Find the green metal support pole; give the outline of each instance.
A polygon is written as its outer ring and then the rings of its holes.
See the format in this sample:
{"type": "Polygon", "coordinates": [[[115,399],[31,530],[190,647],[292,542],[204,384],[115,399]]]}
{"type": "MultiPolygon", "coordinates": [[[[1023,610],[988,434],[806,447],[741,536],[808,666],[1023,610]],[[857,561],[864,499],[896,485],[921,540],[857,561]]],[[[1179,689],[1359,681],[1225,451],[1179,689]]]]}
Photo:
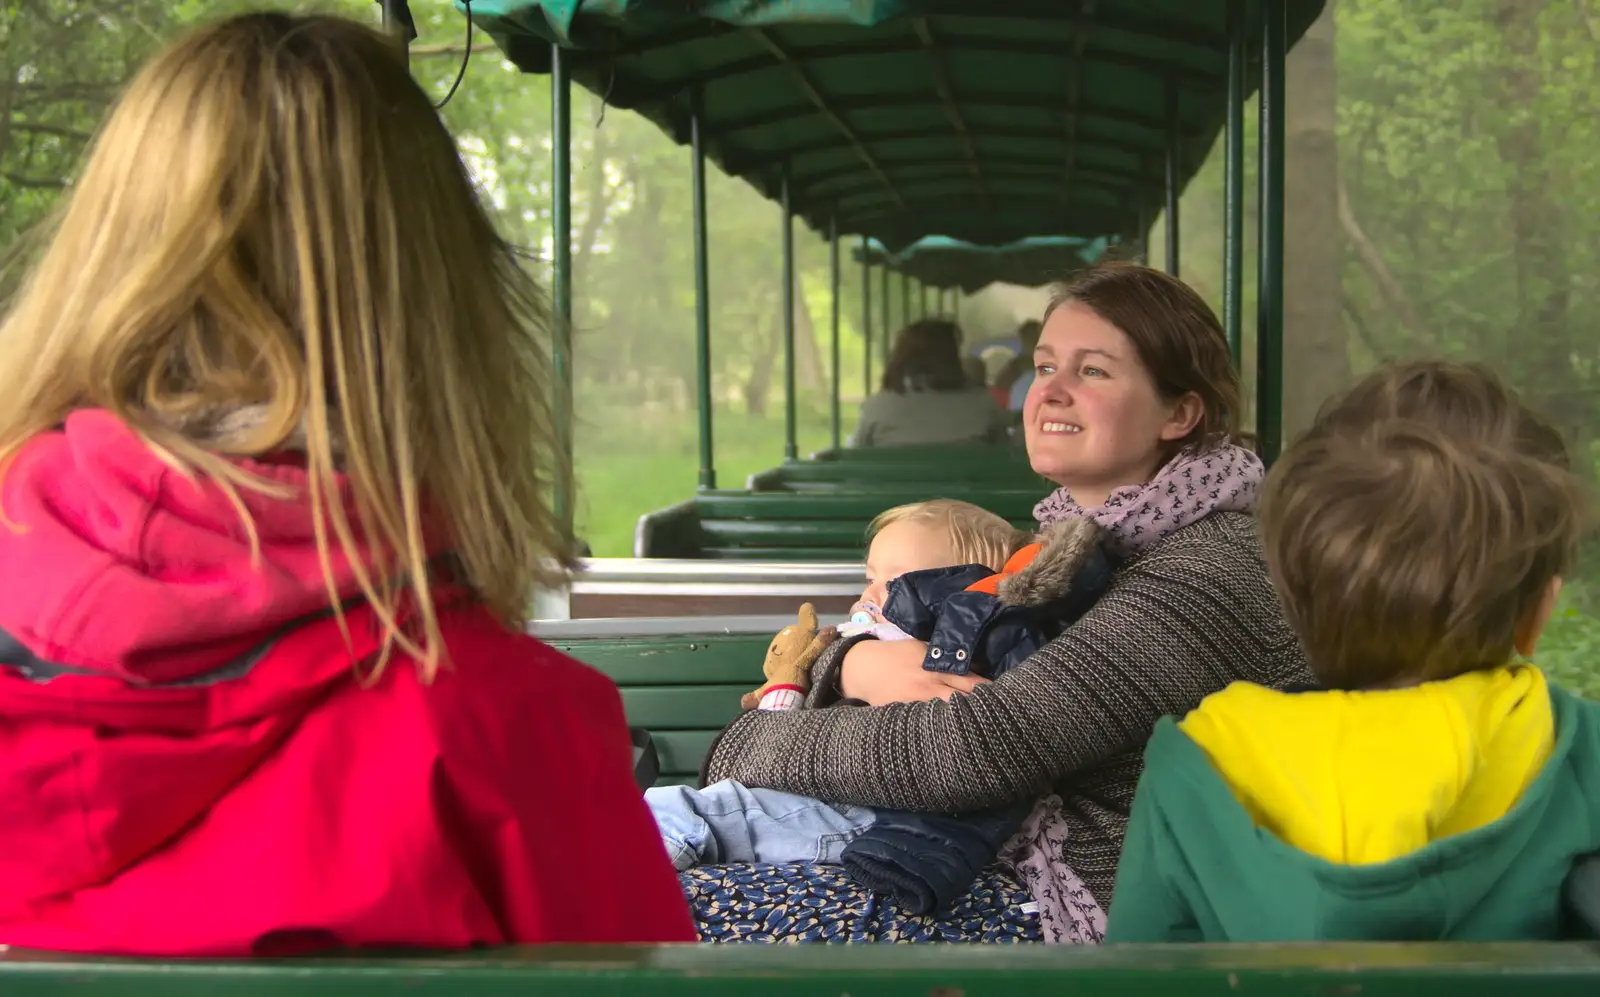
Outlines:
{"type": "Polygon", "coordinates": [[[869,242],[866,236],[861,236],[862,264],[862,331],[864,351],[864,398],[873,394],[873,324],[871,267],[868,254],[869,242]]]}
{"type": "Polygon", "coordinates": [[[918,292],[919,302],[920,317],[925,318],[929,317],[928,286],[919,282],[919,288],[918,292]]]}
{"type": "Polygon", "coordinates": [[[797,436],[797,421],[795,331],[795,280],[793,224],[788,173],[785,168],[781,183],[782,228],[783,318],[785,368],[785,460],[798,459],[797,436]]]}
{"type": "Polygon", "coordinates": [[[1149,245],[1150,232],[1153,226],[1148,199],[1142,191],[1137,194],[1138,199],[1138,258],[1140,263],[1146,266],[1150,266],[1149,245]]]}
{"type": "MultiPolygon", "coordinates": [[[[570,55],[559,44],[553,44],[551,56],[552,206],[553,247],[552,290],[555,325],[553,357],[557,382],[557,425],[558,445],[570,468],[573,457],[573,374],[571,360],[571,330],[573,313],[571,223],[571,182],[570,55]]],[[[562,488],[554,498],[557,515],[568,536],[572,535],[574,520],[573,496],[569,487],[562,488]]]]}
{"type": "Polygon", "coordinates": [[[1242,370],[1242,327],[1244,240],[1244,135],[1246,24],[1245,0],[1229,0],[1228,13],[1229,55],[1227,83],[1228,101],[1225,143],[1225,206],[1223,300],[1224,326],[1231,356],[1236,370],[1242,370]]]}
{"type": "Polygon", "coordinates": [[[1273,462],[1282,447],[1283,362],[1283,289],[1285,134],[1285,64],[1287,25],[1285,0],[1263,0],[1263,47],[1259,129],[1260,153],[1259,176],[1260,229],[1258,272],[1259,276],[1257,330],[1257,429],[1264,461],[1273,462]]]}
{"type": "Polygon", "coordinates": [[[886,371],[892,346],[893,328],[891,319],[890,282],[890,269],[886,262],[880,273],[880,309],[883,363],[886,371]]]}
{"type": "Polygon", "coordinates": [[[383,29],[394,38],[398,46],[403,60],[409,67],[410,61],[410,43],[415,35],[414,26],[407,6],[394,0],[380,0],[383,29]]]}
{"type": "Polygon", "coordinates": [[[1180,207],[1179,203],[1182,148],[1181,118],[1179,112],[1179,91],[1175,80],[1169,79],[1166,85],[1166,107],[1167,135],[1165,159],[1165,219],[1166,271],[1173,276],[1179,276],[1180,242],[1180,207]]]}
{"type": "Polygon", "coordinates": [[[831,318],[831,445],[835,450],[841,446],[841,354],[840,345],[841,323],[841,270],[840,247],[837,218],[833,216],[830,220],[829,238],[830,254],[831,318]]]}
{"type": "Polygon", "coordinates": [[[715,489],[713,418],[711,377],[710,310],[706,170],[706,161],[698,96],[690,121],[692,165],[693,260],[694,268],[697,387],[700,462],[699,483],[700,489],[715,489]]]}
{"type": "Polygon", "coordinates": [[[911,285],[909,276],[902,272],[900,281],[901,289],[901,326],[911,325],[911,285]]]}

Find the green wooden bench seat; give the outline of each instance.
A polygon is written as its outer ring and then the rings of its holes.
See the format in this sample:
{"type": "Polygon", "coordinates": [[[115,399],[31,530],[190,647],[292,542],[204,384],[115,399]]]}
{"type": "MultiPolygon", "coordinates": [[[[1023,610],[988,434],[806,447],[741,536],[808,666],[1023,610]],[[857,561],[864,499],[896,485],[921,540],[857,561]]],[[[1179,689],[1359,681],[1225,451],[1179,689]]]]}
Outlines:
{"type": "Polygon", "coordinates": [[[608,675],[619,686],[629,724],[650,729],[658,753],[661,773],[657,785],[696,783],[701,763],[717,733],[740,713],[740,697],[763,682],[762,663],[773,632],[749,634],[702,634],[584,639],[549,639],[550,644],[608,675]]]}
{"type": "Polygon", "coordinates": [[[636,528],[634,557],[648,558],[706,558],[859,560],[863,554],[866,527],[877,514],[897,505],[941,497],[968,500],[1006,518],[1023,529],[1033,527],[1032,508],[1050,490],[1043,483],[1028,487],[977,487],[957,481],[946,484],[925,482],[862,490],[842,490],[813,494],[791,494],[783,492],[707,491],[677,505],[644,515],[636,528]]]}
{"type": "Polygon", "coordinates": [[[849,447],[831,448],[812,453],[809,458],[812,462],[854,462],[874,464],[897,462],[924,462],[950,460],[965,464],[1008,463],[1027,459],[1020,440],[1006,444],[931,444],[885,447],[853,448],[849,447]]]}
{"type": "Polygon", "coordinates": [[[745,486],[751,491],[787,491],[812,493],[819,491],[901,487],[909,484],[934,485],[979,481],[996,488],[1050,488],[1031,468],[1025,455],[1019,452],[1007,460],[972,462],[948,459],[919,461],[899,460],[879,463],[863,461],[793,461],[750,475],[745,486]]]}
{"type": "Polygon", "coordinates": [[[55,997],[66,994],[117,997],[467,997],[739,997],[1013,997],[1024,994],[1108,997],[1466,997],[1577,997],[1600,993],[1600,949],[1586,944],[1413,944],[1365,944],[1120,947],[906,945],[848,946],[662,946],[517,948],[432,956],[352,957],[254,962],[119,960],[16,952],[0,953],[0,992],[8,997],[55,997]]]}

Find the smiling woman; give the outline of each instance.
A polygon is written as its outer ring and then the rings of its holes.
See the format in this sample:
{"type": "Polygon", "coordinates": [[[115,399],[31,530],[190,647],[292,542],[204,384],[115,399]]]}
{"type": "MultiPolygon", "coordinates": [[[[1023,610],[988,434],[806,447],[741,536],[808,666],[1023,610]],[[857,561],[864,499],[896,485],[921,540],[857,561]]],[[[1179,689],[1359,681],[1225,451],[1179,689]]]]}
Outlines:
{"type": "Polygon", "coordinates": [[[1174,277],[1132,264],[1104,264],[1060,288],[1046,317],[1024,421],[1032,467],[1062,486],[1035,509],[1041,528],[1075,517],[1093,522],[1118,569],[1106,593],[1057,639],[991,683],[950,685],[930,700],[915,693],[929,686],[923,646],[913,640],[842,642],[813,669],[817,706],[845,697],[873,704],[871,708],[750,712],[734,722],[712,748],[706,774],[846,805],[959,814],[1033,801],[1033,813],[969,894],[939,916],[913,916],[825,868],[755,866],[700,867],[684,876],[704,938],[803,938],[1098,941],[1102,934],[1143,746],[1161,715],[1184,712],[1237,679],[1279,688],[1309,680],[1302,654],[1270,588],[1250,512],[1263,468],[1257,456],[1233,442],[1240,391],[1219,323],[1201,299],[1174,277]],[[1031,895],[1037,916],[1021,905],[1031,895]]]}
{"type": "Polygon", "coordinates": [[[1108,262],[1056,290],[1034,356],[1036,373],[1023,410],[1027,447],[1034,470],[1067,489],[1082,506],[1102,505],[1115,487],[1146,481],[1183,449],[1206,449],[1233,439],[1241,397],[1222,330],[1213,312],[1192,288],[1163,272],[1131,264],[1108,262]]]}

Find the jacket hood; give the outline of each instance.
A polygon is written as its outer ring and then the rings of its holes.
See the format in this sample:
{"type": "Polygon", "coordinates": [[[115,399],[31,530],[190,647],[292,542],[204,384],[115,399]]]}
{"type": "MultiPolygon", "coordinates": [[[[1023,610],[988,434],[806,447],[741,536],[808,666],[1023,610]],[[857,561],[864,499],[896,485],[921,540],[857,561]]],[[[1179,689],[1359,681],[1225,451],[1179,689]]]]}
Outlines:
{"type": "MultiPolygon", "coordinates": [[[[241,462],[246,468],[288,489],[287,499],[240,491],[260,539],[257,559],[237,509],[214,483],[183,475],[157,457],[138,435],[105,411],[81,411],[26,444],[6,470],[1,493],[8,526],[0,524],[0,717],[0,880],[9,886],[0,910],[104,880],[156,847],[198,816],[279,741],[334,681],[348,681],[356,659],[376,648],[376,631],[364,609],[350,615],[350,656],[262,664],[270,649],[293,640],[297,623],[330,611],[331,595],[316,545],[304,470],[289,462],[241,462]]],[[[337,544],[331,554],[333,587],[343,599],[359,589],[337,544]]]]}
{"type": "Polygon", "coordinates": [[[1280,693],[1239,684],[1213,696],[1181,725],[1163,719],[1150,742],[1123,866],[1131,895],[1118,941],[1163,936],[1139,909],[1154,888],[1185,899],[1205,940],[1411,939],[1553,937],[1562,881],[1575,857],[1600,846],[1600,812],[1588,794],[1597,774],[1593,707],[1546,685],[1539,671],[1524,666],[1411,689],[1370,693],[1280,693]],[[1165,886],[1144,885],[1158,868],[1165,886]]]}
{"type": "Polygon", "coordinates": [[[1380,863],[1408,855],[1435,841],[1476,829],[1507,814],[1548,761],[1555,735],[1551,702],[1543,674],[1530,666],[1467,674],[1406,689],[1385,691],[1288,693],[1240,683],[1208,698],[1178,726],[1203,751],[1256,824],[1293,847],[1333,863],[1353,865],[1380,863]]]}
{"type": "Polygon", "coordinates": [[[1038,551],[1028,562],[1000,580],[996,591],[1000,600],[1008,605],[1035,606],[1066,598],[1074,589],[1101,589],[1108,580],[1110,565],[1103,546],[1105,531],[1090,518],[1069,515],[1043,528],[1037,542],[1038,551]]]}
{"type": "MultiPolygon", "coordinates": [[[[23,447],[3,479],[3,509],[14,530],[0,531],[0,628],[41,658],[67,668],[116,676],[134,685],[170,683],[194,678],[239,655],[275,628],[330,605],[330,590],[318,553],[304,469],[292,463],[238,462],[248,470],[290,491],[286,499],[239,491],[259,538],[260,558],[253,561],[250,537],[237,509],[215,483],[181,474],[155,455],[138,435],[106,412],[85,411],[71,414],[62,430],[41,435],[23,447]]],[[[353,572],[337,544],[331,545],[332,584],[343,598],[357,590],[353,572]]]]}

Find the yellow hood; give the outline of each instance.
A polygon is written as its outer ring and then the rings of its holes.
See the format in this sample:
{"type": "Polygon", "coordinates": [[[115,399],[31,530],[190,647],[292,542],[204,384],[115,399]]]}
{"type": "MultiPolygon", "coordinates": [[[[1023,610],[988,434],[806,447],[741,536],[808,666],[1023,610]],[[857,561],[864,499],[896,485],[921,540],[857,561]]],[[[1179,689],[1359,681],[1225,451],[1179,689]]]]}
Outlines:
{"type": "Polygon", "coordinates": [[[1554,718],[1545,679],[1536,667],[1516,666],[1398,690],[1355,692],[1284,693],[1241,682],[1209,697],[1178,726],[1203,750],[1256,823],[1297,849],[1339,864],[1369,864],[1400,858],[1438,839],[1472,830],[1505,816],[1549,759],[1554,739],[1554,718]]]}

